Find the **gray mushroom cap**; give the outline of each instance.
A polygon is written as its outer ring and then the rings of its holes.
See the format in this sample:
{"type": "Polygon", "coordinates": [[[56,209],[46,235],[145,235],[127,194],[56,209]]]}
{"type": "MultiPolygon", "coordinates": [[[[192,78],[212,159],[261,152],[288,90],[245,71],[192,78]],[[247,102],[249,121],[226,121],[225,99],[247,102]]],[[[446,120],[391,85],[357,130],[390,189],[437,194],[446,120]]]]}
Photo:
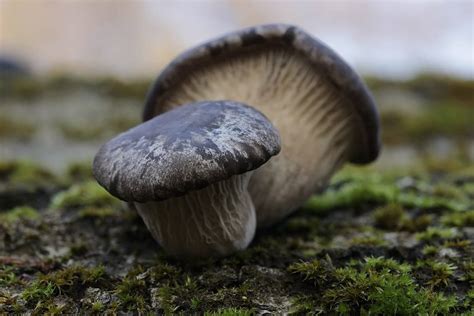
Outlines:
{"type": "MultiPolygon", "coordinates": [[[[204,68],[216,63],[220,60],[253,54],[262,50],[280,48],[287,49],[299,55],[311,65],[315,72],[320,73],[329,82],[348,100],[358,117],[356,118],[360,123],[358,143],[353,149],[349,160],[354,163],[368,163],[376,159],[379,153],[381,145],[379,129],[379,118],[373,98],[360,77],[356,73],[339,55],[326,45],[303,30],[295,26],[283,24],[271,24],[252,27],[233,32],[190,49],[177,57],[162,71],[149,92],[143,115],[145,121],[170,109],[163,102],[171,92],[179,88],[180,82],[196,69],[204,68]]],[[[245,98],[236,100],[245,102],[245,98]]],[[[256,87],[249,86],[250,91],[256,87]]],[[[259,108],[259,104],[251,104],[259,108]]]]}
{"type": "Polygon", "coordinates": [[[182,195],[189,191],[203,188],[211,184],[257,168],[280,151],[280,140],[278,132],[263,114],[251,107],[241,103],[230,101],[203,101],[182,106],[158,116],[119,135],[102,146],[94,159],[93,168],[94,175],[98,182],[112,194],[122,200],[142,202],[162,200],[182,195]]]}

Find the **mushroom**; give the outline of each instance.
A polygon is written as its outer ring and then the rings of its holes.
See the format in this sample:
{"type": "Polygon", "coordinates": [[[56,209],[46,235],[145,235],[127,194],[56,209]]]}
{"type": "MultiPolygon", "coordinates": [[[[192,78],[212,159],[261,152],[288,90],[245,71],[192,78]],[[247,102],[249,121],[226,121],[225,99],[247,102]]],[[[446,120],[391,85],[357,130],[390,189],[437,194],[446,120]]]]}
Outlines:
{"type": "Polygon", "coordinates": [[[113,195],[133,205],[154,237],[169,254],[180,257],[201,257],[225,255],[247,247],[253,238],[256,227],[255,209],[247,188],[252,172],[280,151],[280,140],[278,132],[263,114],[247,105],[231,101],[205,101],[185,105],[160,115],[117,136],[102,146],[95,157],[93,164],[93,173],[98,182],[113,195]]]}
{"type": "Polygon", "coordinates": [[[361,79],[340,56],[328,47],[299,28],[291,25],[275,24],[247,28],[210,41],[185,52],[172,61],[159,75],[148,95],[143,115],[144,121],[186,103],[202,100],[231,99],[251,105],[264,113],[280,132],[282,143],[282,153],[270,162],[256,171],[250,182],[249,187],[256,208],[259,227],[273,224],[303,204],[312,194],[325,188],[331,175],[346,161],[358,164],[370,163],[377,158],[380,148],[379,123],[378,114],[372,97],[361,79]]]}

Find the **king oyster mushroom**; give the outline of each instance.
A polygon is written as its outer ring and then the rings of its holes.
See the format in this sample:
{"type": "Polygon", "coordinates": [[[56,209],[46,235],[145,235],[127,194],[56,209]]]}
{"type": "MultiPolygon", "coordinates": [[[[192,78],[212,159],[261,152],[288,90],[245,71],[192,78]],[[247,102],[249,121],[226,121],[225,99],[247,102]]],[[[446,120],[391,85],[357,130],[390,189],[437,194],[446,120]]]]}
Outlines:
{"type": "Polygon", "coordinates": [[[282,151],[280,155],[256,171],[248,186],[257,211],[258,226],[270,225],[284,217],[304,203],[310,195],[323,189],[334,172],[346,161],[359,164],[369,163],[377,158],[380,149],[379,122],[377,111],[372,97],[361,79],[344,60],[322,42],[295,26],[275,24],[248,28],[228,34],[191,49],[178,56],[160,74],[149,93],[143,115],[145,121],[181,105],[200,100],[230,99],[252,105],[266,115],[281,133],[282,151]]]}
{"type": "Polygon", "coordinates": [[[169,254],[181,257],[201,257],[225,255],[246,248],[253,238],[256,227],[255,209],[246,186],[253,171],[280,151],[280,139],[277,131],[264,115],[247,105],[232,101],[205,101],[182,106],[158,116],[119,135],[102,146],[94,159],[93,168],[94,175],[98,182],[112,194],[135,207],[154,237],[169,254]]]}

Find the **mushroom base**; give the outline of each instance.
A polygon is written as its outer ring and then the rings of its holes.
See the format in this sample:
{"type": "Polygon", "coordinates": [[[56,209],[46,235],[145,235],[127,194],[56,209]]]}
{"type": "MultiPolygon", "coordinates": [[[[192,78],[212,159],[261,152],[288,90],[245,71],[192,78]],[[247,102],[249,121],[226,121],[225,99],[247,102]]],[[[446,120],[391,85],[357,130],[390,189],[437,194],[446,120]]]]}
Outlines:
{"type": "Polygon", "coordinates": [[[211,185],[203,189],[190,192],[183,196],[162,201],[155,201],[143,203],[134,203],[135,207],[153,236],[169,254],[179,257],[195,257],[224,256],[246,248],[253,239],[256,228],[256,218],[255,209],[247,188],[251,172],[240,175],[234,176],[226,180],[211,185]]]}

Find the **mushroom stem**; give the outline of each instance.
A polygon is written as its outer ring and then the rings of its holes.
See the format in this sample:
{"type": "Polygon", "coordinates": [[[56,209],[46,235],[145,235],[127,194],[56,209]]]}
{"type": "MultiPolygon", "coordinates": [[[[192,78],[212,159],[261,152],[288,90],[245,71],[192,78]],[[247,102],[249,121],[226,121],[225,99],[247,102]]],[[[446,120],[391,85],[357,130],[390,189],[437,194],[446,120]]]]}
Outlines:
{"type": "Polygon", "coordinates": [[[168,253],[180,257],[205,257],[215,255],[225,256],[237,250],[245,249],[254,237],[256,226],[256,218],[255,209],[247,188],[252,172],[233,176],[229,179],[212,184],[203,189],[190,192],[184,196],[173,198],[163,201],[154,201],[143,203],[134,202],[135,207],[153,236],[168,253]]]}

